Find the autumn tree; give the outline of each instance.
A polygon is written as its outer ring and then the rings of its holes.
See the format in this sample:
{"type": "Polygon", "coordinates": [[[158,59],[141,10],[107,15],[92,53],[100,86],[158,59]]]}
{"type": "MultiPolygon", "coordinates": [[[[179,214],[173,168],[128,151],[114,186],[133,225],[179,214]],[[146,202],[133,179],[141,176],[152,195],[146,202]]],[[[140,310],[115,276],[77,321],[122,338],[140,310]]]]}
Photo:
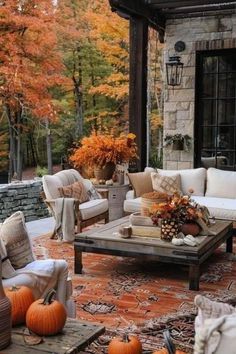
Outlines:
{"type": "Polygon", "coordinates": [[[63,70],[63,66],[61,58],[57,50],[57,39],[55,27],[57,25],[55,3],[45,0],[36,1],[32,0],[27,0],[20,2],[17,0],[9,0],[1,4],[0,11],[0,58],[1,62],[0,71],[0,78],[1,82],[0,91],[0,96],[9,125],[10,141],[10,163],[12,175],[16,174],[19,179],[21,178],[22,164],[22,136],[27,130],[27,120],[37,118],[44,124],[56,119],[57,113],[56,108],[53,103],[51,91],[52,88],[66,83],[67,79],[62,74],[63,70]]]}

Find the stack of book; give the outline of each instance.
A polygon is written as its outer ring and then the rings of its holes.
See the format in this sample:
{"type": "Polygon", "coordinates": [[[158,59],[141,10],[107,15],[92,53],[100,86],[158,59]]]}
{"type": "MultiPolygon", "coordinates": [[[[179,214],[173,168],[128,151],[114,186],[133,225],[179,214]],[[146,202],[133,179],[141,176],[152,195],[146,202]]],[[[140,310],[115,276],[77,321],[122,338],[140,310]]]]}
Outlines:
{"type": "Polygon", "coordinates": [[[139,213],[132,213],[129,218],[132,229],[132,235],[134,236],[147,237],[156,238],[160,238],[161,236],[161,228],[157,226],[153,225],[151,218],[147,216],[143,216],[139,213]]]}

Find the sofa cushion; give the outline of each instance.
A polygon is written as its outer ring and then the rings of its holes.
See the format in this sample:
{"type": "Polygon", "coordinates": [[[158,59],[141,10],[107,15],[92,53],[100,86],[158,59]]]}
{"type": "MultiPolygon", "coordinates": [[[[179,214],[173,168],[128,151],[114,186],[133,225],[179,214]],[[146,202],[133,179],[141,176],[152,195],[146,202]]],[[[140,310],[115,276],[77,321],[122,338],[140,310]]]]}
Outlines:
{"type": "Polygon", "coordinates": [[[181,184],[180,174],[176,174],[171,176],[162,176],[161,174],[153,172],[151,172],[151,177],[153,190],[156,191],[169,194],[171,195],[175,193],[176,192],[180,193],[180,182],[181,184]]]}
{"type": "Polygon", "coordinates": [[[128,213],[140,212],[141,208],[141,197],[137,197],[139,198],[131,199],[126,199],[124,202],[124,211],[128,213]]]}
{"type": "Polygon", "coordinates": [[[181,180],[181,189],[183,193],[184,194],[188,194],[200,196],[203,196],[205,191],[206,172],[206,168],[195,168],[197,169],[176,170],[167,170],[157,169],[158,173],[162,174],[160,175],[171,176],[176,174],[180,174],[181,180]]]}
{"type": "Polygon", "coordinates": [[[213,217],[221,219],[228,220],[236,221],[236,199],[223,198],[207,197],[198,196],[194,196],[190,199],[192,199],[198,203],[198,204],[203,205],[207,207],[210,213],[210,216],[213,217]]]}
{"type": "Polygon", "coordinates": [[[60,196],[62,197],[73,198],[79,200],[80,203],[83,203],[89,200],[89,198],[85,187],[83,183],[78,181],[70,185],[61,187],[59,188],[60,196]]]}
{"type": "Polygon", "coordinates": [[[106,199],[94,199],[96,200],[91,200],[87,202],[83,203],[79,205],[79,209],[81,214],[82,220],[86,220],[101,214],[107,211],[108,209],[108,200],[106,199]]]}
{"type": "Polygon", "coordinates": [[[18,211],[5,220],[1,226],[0,231],[0,236],[4,243],[6,248],[8,257],[12,265],[16,269],[24,268],[23,267],[34,260],[34,258],[29,238],[25,223],[24,216],[22,212],[18,211]]]}
{"type": "Polygon", "coordinates": [[[207,185],[206,194],[204,194],[208,197],[230,198],[236,198],[236,172],[230,171],[226,171],[213,168],[209,168],[207,171],[207,185]]]}
{"type": "Polygon", "coordinates": [[[145,193],[152,192],[153,190],[152,185],[151,174],[146,172],[140,172],[136,173],[129,173],[127,174],[133,189],[134,189],[135,197],[139,197],[143,194],[145,193]]]}

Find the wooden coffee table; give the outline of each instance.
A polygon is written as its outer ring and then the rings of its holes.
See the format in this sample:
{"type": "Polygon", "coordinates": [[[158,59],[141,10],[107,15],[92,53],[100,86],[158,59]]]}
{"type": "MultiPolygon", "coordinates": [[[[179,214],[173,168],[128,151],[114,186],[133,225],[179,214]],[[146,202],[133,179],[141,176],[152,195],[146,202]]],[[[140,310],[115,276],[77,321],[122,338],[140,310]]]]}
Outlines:
{"type": "Polygon", "coordinates": [[[194,247],[188,246],[176,246],[171,243],[156,238],[132,236],[130,239],[124,239],[119,236],[115,235],[121,226],[129,225],[129,218],[125,217],[111,222],[95,229],[82,233],[76,235],[74,244],[75,258],[75,273],[82,273],[82,252],[86,252],[121,256],[138,257],[142,257],[151,260],[169,263],[187,265],[189,266],[189,290],[199,290],[200,267],[203,262],[211,256],[215,249],[217,249],[220,245],[226,241],[226,252],[232,252],[232,234],[233,226],[232,222],[218,220],[210,227],[217,234],[213,236],[206,236],[200,245],[194,247]]]}

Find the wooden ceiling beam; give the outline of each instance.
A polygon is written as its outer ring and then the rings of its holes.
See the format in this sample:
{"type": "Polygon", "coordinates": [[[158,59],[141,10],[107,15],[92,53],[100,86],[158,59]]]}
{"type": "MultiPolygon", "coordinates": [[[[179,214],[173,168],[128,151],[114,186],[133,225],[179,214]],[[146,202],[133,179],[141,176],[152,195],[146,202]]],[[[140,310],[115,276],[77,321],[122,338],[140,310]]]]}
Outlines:
{"type": "Polygon", "coordinates": [[[163,15],[179,14],[180,13],[185,14],[198,12],[200,13],[214,11],[224,10],[231,9],[235,9],[236,7],[236,2],[233,3],[235,4],[228,4],[224,3],[210,6],[191,6],[181,7],[170,9],[165,9],[163,8],[161,12],[163,13],[163,15]]]}
{"type": "Polygon", "coordinates": [[[142,0],[143,3],[150,6],[150,7],[161,8],[172,8],[188,6],[194,6],[205,5],[205,6],[213,4],[231,3],[235,1],[233,1],[207,0],[182,0],[184,1],[178,0],[170,0],[166,1],[162,0],[142,0]]]}
{"type": "Polygon", "coordinates": [[[140,0],[128,0],[130,1],[124,0],[109,0],[110,5],[112,10],[122,17],[126,18],[131,17],[138,17],[145,18],[148,22],[149,26],[150,26],[158,31],[160,36],[160,40],[162,43],[164,39],[165,23],[165,18],[160,14],[154,13],[152,9],[150,9],[147,5],[143,4],[140,0]]]}

